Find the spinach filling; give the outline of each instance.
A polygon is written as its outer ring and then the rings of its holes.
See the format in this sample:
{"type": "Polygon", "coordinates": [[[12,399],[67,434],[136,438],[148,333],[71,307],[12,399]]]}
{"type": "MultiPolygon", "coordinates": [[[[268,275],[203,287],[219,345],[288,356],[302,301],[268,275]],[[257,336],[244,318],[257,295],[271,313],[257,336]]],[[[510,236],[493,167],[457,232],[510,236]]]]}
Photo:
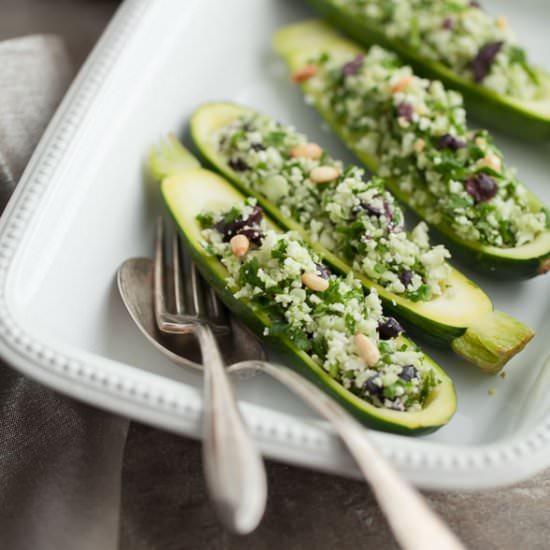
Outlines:
{"type": "Polygon", "coordinates": [[[302,224],[310,234],[312,239],[342,257],[351,264],[354,270],[366,276],[391,292],[401,294],[414,301],[429,300],[445,292],[450,271],[446,260],[450,255],[443,246],[430,246],[426,225],[421,223],[408,234],[404,228],[404,215],[394,198],[385,188],[382,178],[374,178],[367,181],[363,170],[355,166],[345,167],[317,145],[309,142],[292,128],[259,114],[249,114],[241,117],[220,131],[216,138],[218,149],[228,164],[249,187],[275,204],[283,215],[302,224]],[[326,176],[333,179],[319,181],[326,176]]]}
{"type": "Polygon", "coordinates": [[[413,49],[422,57],[439,62],[463,77],[500,94],[522,100],[535,100],[545,96],[548,92],[542,83],[537,69],[529,63],[525,50],[520,47],[504,16],[494,17],[484,10],[479,3],[468,0],[333,0],[333,4],[354,17],[383,28],[388,38],[399,41],[407,47],[413,49]]]}
{"type": "Polygon", "coordinates": [[[197,218],[202,227],[203,245],[209,253],[220,259],[229,272],[226,282],[236,297],[267,313],[272,322],[269,333],[275,336],[285,336],[309,355],[314,361],[347,389],[376,406],[403,411],[420,411],[426,399],[439,381],[435,372],[415,345],[400,337],[403,331],[396,319],[385,317],[376,291],[367,292],[353,275],[342,277],[332,274],[321,262],[317,254],[292,232],[281,233],[268,229],[254,200],[250,199],[223,213],[204,212],[197,218]],[[236,236],[247,236],[251,231],[260,236],[241,257],[231,247],[236,236]],[[313,281],[324,282],[319,288],[310,282],[313,275],[313,281]],[[365,355],[365,338],[370,349],[370,354],[365,355]]]}
{"type": "Polygon", "coordinates": [[[461,95],[444,89],[442,83],[415,77],[408,66],[402,66],[397,57],[374,45],[367,54],[354,57],[324,53],[311,61],[318,69],[307,84],[321,97],[322,108],[328,110],[348,132],[357,150],[378,160],[380,176],[393,179],[412,207],[421,210],[429,223],[445,226],[464,240],[502,248],[516,247],[529,243],[550,226],[547,209],[531,209],[527,190],[519,181],[514,170],[505,166],[502,155],[485,130],[468,130],[461,95]],[[353,73],[348,70],[351,63],[354,67],[353,73]]]}

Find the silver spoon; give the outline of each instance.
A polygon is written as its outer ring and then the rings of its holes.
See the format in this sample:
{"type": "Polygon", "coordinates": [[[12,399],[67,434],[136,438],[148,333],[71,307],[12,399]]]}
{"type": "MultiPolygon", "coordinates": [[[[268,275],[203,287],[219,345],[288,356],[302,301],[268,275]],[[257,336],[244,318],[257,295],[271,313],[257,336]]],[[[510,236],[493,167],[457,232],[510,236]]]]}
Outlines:
{"type": "MultiPolygon", "coordinates": [[[[195,338],[191,335],[171,335],[160,331],[156,323],[153,308],[153,261],[148,258],[132,258],[125,261],[120,267],[117,273],[117,283],[120,295],[131,317],[141,332],[152,345],[176,364],[202,371],[200,351],[195,338]]],[[[247,360],[266,360],[266,354],[258,339],[251,334],[249,330],[231,316],[229,320],[231,327],[231,337],[227,336],[227,340],[223,343],[224,336],[218,336],[222,340],[221,351],[226,364],[232,364],[247,360]]]]}

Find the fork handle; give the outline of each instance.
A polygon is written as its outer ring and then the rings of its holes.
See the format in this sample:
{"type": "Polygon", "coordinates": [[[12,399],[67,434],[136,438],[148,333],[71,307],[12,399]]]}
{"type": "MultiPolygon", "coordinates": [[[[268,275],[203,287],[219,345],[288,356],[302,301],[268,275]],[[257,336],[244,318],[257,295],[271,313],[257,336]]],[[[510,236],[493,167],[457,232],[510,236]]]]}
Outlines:
{"type": "Polygon", "coordinates": [[[265,373],[279,381],[294,393],[300,397],[331,424],[354,458],[365,478],[369,483],[383,512],[387,519],[400,546],[405,550],[465,550],[464,546],[446,525],[429,507],[419,492],[406,482],[370,442],[364,427],[340,406],[337,402],[301,376],[288,368],[261,361],[245,361],[232,365],[229,372],[236,373],[242,370],[255,369],[265,373]]]}
{"type": "Polygon", "coordinates": [[[196,325],[196,334],[201,350],[204,375],[203,445],[202,449],[205,480],[211,498],[224,525],[233,532],[243,534],[253,531],[261,520],[266,506],[267,492],[266,474],[262,458],[252,442],[239,411],[216,340],[210,327],[205,325],[196,325]]]}

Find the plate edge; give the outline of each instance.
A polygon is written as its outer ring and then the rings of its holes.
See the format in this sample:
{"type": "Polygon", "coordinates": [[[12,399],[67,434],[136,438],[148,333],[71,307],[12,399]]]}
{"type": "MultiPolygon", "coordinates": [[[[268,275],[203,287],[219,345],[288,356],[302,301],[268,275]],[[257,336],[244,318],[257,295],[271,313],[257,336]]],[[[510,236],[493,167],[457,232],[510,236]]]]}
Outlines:
{"type": "MultiPolygon", "coordinates": [[[[19,326],[9,309],[6,294],[7,282],[14,255],[28,227],[32,215],[40,205],[42,194],[52,180],[55,171],[62,162],[72,134],[78,131],[79,120],[92,108],[95,94],[111,72],[132,35],[132,28],[142,20],[154,3],[143,0],[126,0],[119,9],[79,73],[47,129],[26,169],[14,195],[4,213],[0,230],[0,348],[15,367],[31,377],[43,378],[32,374],[31,364],[57,376],[65,377],[68,383],[79,383],[97,391],[94,380],[93,365],[34,340],[30,332],[19,326]]],[[[550,465],[550,416],[529,432],[509,441],[486,446],[468,447],[452,446],[425,442],[422,448],[398,449],[396,444],[388,446],[389,439],[384,440],[384,434],[374,434],[378,445],[389,459],[422,486],[442,489],[447,487],[457,488],[458,484],[449,482],[454,475],[461,479],[460,485],[472,488],[476,486],[495,487],[524,479],[550,465]],[[435,476],[437,471],[442,482],[423,482],[425,472],[435,476]]],[[[196,410],[187,419],[195,420],[196,410]]],[[[155,403],[151,402],[151,410],[155,409],[155,403]]],[[[116,393],[117,388],[109,386],[116,393]]],[[[272,451],[271,456],[279,454],[272,451]]]]}

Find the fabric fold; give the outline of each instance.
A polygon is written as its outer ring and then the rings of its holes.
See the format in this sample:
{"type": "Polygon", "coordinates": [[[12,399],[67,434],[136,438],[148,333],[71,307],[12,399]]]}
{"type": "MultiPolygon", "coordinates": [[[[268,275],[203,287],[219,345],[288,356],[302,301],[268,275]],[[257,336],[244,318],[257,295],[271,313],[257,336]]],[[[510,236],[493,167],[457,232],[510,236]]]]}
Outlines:
{"type": "MultiPolygon", "coordinates": [[[[115,550],[118,546],[121,474],[124,449],[129,421],[98,410],[56,393],[24,377],[0,360],[0,548],[19,550],[115,550]]],[[[63,41],[57,36],[35,35],[0,42],[0,198],[0,212],[3,210],[44,130],[71,81],[73,70],[63,41]]]]}

